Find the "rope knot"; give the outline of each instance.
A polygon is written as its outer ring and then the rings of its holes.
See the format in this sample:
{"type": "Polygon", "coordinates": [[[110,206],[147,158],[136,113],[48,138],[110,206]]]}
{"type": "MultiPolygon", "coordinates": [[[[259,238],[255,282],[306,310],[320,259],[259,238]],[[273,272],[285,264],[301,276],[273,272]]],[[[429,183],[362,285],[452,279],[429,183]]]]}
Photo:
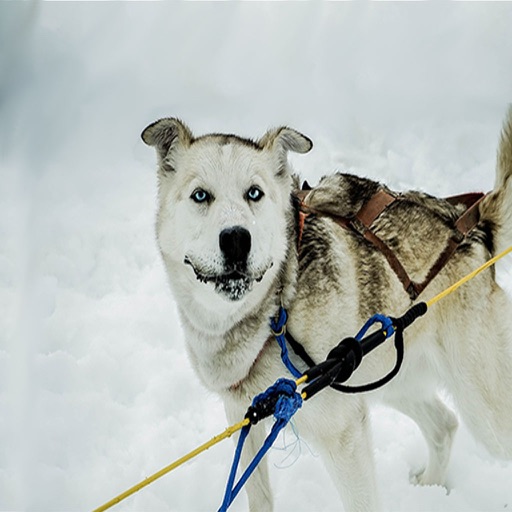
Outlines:
{"type": "Polygon", "coordinates": [[[273,415],[278,420],[284,420],[286,424],[293,415],[302,405],[302,396],[296,391],[297,387],[295,382],[288,379],[282,378],[279,379],[265,391],[254,398],[251,406],[248,410],[246,416],[253,424],[268,416],[273,415]]]}
{"type": "Polygon", "coordinates": [[[303,400],[300,394],[295,391],[297,387],[295,382],[291,380],[282,378],[280,379],[274,384],[276,393],[279,395],[275,406],[274,417],[278,420],[283,420],[287,423],[295,413],[302,405],[303,400]]]}

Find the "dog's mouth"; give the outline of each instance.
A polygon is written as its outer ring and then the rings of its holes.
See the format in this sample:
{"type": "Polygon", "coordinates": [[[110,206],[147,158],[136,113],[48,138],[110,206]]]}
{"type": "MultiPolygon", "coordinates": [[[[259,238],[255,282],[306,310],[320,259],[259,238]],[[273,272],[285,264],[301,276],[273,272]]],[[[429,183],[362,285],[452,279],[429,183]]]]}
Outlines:
{"type": "Polygon", "coordinates": [[[203,283],[213,283],[216,292],[226,297],[232,301],[237,301],[244,297],[249,292],[252,290],[254,283],[261,282],[266,272],[273,264],[271,263],[260,272],[253,274],[247,271],[247,269],[236,266],[221,274],[217,274],[199,269],[188,257],[185,256],[184,263],[191,266],[196,276],[197,280],[203,283]]]}

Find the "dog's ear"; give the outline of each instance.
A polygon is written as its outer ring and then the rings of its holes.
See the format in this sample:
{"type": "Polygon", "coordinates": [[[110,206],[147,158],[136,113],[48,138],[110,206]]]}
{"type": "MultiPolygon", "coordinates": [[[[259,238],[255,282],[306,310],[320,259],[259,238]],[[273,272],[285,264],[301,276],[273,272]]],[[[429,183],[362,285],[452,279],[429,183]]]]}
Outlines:
{"type": "Polygon", "coordinates": [[[260,145],[265,148],[274,148],[278,147],[282,150],[287,151],[291,151],[299,153],[307,153],[312,149],[313,145],[312,141],[308,137],[293,129],[286,127],[282,127],[270,130],[258,141],[260,145]]]}
{"type": "MultiPolygon", "coordinates": [[[[148,145],[156,148],[161,163],[169,167],[170,162],[167,157],[172,150],[180,144],[188,147],[193,142],[193,135],[189,128],[180,120],[176,118],[163,118],[151,124],[145,128],[141,135],[142,140],[148,145]]],[[[168,170],[173,170],[171,166],[168,170]]]]}

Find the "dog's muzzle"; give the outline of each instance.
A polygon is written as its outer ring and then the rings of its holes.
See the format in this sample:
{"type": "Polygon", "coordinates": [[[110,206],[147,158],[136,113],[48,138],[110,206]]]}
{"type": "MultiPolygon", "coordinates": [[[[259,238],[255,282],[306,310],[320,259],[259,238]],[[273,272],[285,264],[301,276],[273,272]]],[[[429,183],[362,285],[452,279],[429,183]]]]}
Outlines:
{"type": "Polygon", "coordinates": [[[235,226],[233,227],[222,230],[219,235],[219,246],[225,260],[225,267],[229,269],[239,269],[243,271],[247,265],[247,261],[251,248],[251,235],[248,230],[240,226],[235,226]]]}
{"type": "Polygon", "coordinates": [[[235,226],[221,231],[219,235],[219,247],[223,257],[223,266],[222,270],[202,264],[200,260],[188,255],[184,258],[184,263],[192,267],[198,280],[204,283],[213,283],[216,292],[231,301],[236,301],[241,299],[252,290],[254,283],[260,282],[269,268],[273,267],[273,262],[270,260],[258,268],[248,268],[249,255],[251,250],[251,235],[248,230],[240,226],[235,226]]]}

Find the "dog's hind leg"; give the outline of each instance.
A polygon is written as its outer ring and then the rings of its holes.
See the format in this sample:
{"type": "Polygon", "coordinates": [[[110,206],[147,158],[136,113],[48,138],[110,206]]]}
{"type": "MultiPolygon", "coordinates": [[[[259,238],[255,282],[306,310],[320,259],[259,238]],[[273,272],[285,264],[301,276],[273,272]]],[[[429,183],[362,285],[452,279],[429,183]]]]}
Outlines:
{"type": "MultiPolygon", "coordinates": [[[[439,334],[439,345],[443,350],[440,360],[440,367],[444,367],[445,378],[455,397],[462,416],[473,434],[496,456],[512,459],[512,304],[503,291],[496,284],[493,276],[494,270],[487,270],[438,308],[439,325],[443,326],[439,334]]],[[[487,195],[480,205],[480,226],[486,228],[485,244],[488,251],[495,255],[512,245],[512,105],[505,119],[499,145],[494,191],[487,195]]],[[[475,268],[490,257],[487,252],[479,252],[474,245],[471,253],[464,255],[467,269],[463,267],[463,262],[457,263],[459,276],[475,268]]]]}
{"type": "Polygon", "coordinates": [[[386,403],[414,420],[420,429],[426,441],[428,450],[428,461],[423,470],[411,476],[412,482],[422,485],[446,485],[446,473],[449,462],[453,440],[458,424],[456,416],[439,398],[435,393],[426,396],[423,389],[418,394],[408,389],[409,393],[399,396],[392,395],[385,398],[386,403]]]}
{"type": "Polygon", "coordinates": [[[497,285],[493,285],[493,292],[485,295],[485,301],[480,300],[484,286],[474,287],[473,294],[474,307],[466,311],[464,315],[454,316],[444,334],[445,356],[443,360],[445,367],[446,379],[454,396],[461,415],[471,432],[494,456],[512,460],[512,320],[510,316],[512,305],[507,296],[497,285]]]}

